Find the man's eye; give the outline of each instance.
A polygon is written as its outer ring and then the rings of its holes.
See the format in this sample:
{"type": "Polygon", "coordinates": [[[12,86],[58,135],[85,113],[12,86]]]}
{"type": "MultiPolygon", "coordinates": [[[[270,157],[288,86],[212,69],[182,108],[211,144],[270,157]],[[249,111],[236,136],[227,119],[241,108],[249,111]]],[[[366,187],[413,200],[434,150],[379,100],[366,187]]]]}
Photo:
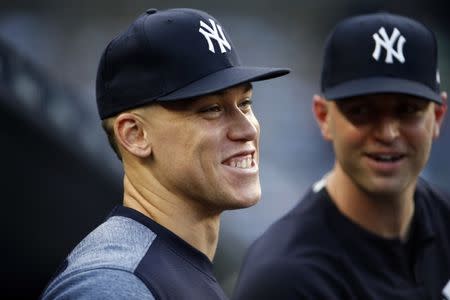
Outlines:
{"type": "Polygon", "coordinates": [[[416,105],[405,105],[398,109],[401,114],[413,114],[418,112],[422,109],[416,105]]]}
{"type": "Polygon", "coordinates": [[[247,110],[251,108],[253,101],[249,99],[248,99],[244,101],[239,104],[239,107],[243,110],[247,110]]]}
{"type": "Polygon", "coordinates": [[[360,116],[367,115],[369,112],[369,108],[365,106],[354,106],[346,108],[345,107],[344,112],[347,114],[351,116],[360,116]]]}
{"type": "Polygon", "coordinates": [[[410,116],[420,114],[423,112],[427,111],[427,110],[429,106],[429,101],[420,98],[416,98],[412,98],[404,101],[400,101],[395,108],[398,115],[403,116],[410,116]]]}
{"type": "Polygon", "coordinates": [[[408,105],[399,109],[400,113],[407,114],[412,114],[418,111],[419,110],[418,107],[412,105],[408,105]]]}
{"type": "Polygon", "coordinates": [[[220,106],[218,105],[211,105],[213,106],[209,106],[201,110],[202,113],[215,112],[220,112],[222,110],[220,106]]]}
{"type": "Polygon", "coordinates": [[[354,103],[341,103],[343,104],[338,104],[339,109],[344,116],[351,122],[357,124],[362,124],[369,121],[370,118],[373,117],[374,112],[370,110],[374,110],[370,106],[366,104],[354,103]]]}

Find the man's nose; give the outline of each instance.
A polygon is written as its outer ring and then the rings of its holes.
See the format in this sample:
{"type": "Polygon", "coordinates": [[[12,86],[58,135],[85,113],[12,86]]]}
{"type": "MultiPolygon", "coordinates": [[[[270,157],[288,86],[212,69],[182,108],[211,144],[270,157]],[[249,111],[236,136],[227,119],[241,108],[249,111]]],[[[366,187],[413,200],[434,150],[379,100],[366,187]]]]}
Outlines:
{"type": "Polygon", "coordinates": [[[379,116],[374,129],[375,134],[375,138],[380,141],[385,143],[389,143],[393,141],[399,136],[400,132],[400,124],[399,120],[391,116],[379,116]]]}
{"type": "Polygon", "coordinates": [[[235,140],[250,141],[257,139],[259,132],[259,124],[257,120],[253,114],[246,114],[240,111],[233,113],[231,118],[230,125],[228,132],[228,136],[231,140],[235,140]]]}

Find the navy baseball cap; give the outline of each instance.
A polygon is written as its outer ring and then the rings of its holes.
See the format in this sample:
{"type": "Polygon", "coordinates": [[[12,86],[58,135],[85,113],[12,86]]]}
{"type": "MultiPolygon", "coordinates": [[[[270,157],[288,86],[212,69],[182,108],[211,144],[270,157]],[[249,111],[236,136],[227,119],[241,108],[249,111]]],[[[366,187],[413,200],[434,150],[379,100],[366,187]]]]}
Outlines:
{"type": "Polygon", "coordinates": [[[125,110],[158,101],[167,101],[185,99],[216,92],[242,83],[270,79],[290,73],[290,69],[253,67],[242,66],[235,48],[229,36],[225,30],[215,18],[203,11],[185,8],[177,8],[165,10],[150,9],[136,19],[127,30],[112,40],[105,49],[100,60],[97,76],[96,87],[97,106],[101,119],[113,116],[125,110]]]}
{"type": "Polygon", "coordinates": [[[436,102],[441,104],[437,55],[437,43],[434,33],[422,23],[403,16],[383,12],[356,16],[346,19],[337,24],[325,43],[324,59],[321,77],[321,88],[324,95],[327,99],[336,100],[344,98],[369,94],[384,93],[402,93],[416,96],[436,102]]]}

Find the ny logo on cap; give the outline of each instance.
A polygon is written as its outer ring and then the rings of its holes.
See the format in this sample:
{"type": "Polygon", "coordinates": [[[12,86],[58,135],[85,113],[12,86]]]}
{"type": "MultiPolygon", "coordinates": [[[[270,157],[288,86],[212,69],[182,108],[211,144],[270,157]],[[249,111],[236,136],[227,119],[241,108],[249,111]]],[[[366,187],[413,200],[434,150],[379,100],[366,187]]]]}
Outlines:
{"type": "Polygon", "coordinates": [[[211,22],[211,27],[207,24],[200,20],[200,26],[199,31],[206,39],[208,43],[209,51],[215,53],[215,49],[211,39],[215,39],[219,45],[221,52],[222,53],[226,52],[225,46],[229,50],[231,50],[231,47],[229,43],[226,39],[223,33],[222,29],[220,25],[216,25],[214,21],[211,19],[209,19],[210,24],[211,22]]]}
{"type": "Polygon", "coordinates": [[[381,53],[381,47],[383,47],[386,51],[385,63],[392,64],[394,56],[400,63],[405,63],[405,58],[403,54],[403,46],[406,41],[405,37],[401,35],[400,31],[395,27],[390,38],[388,36],[384,27],[381,27],[378,32],[373,34],[373,38],[376,43],[375,48],[371,56],[377,61],[379,60],[381,53]],[[396,50],[394,50],[394,43],[397,42],[396,50]]]}

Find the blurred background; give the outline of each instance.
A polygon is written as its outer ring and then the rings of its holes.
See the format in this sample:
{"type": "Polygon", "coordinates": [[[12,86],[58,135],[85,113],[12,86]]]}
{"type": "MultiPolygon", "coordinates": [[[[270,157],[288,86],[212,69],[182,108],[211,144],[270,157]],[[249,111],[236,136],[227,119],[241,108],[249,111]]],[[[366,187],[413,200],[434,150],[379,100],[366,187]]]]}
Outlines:
{"type": "MultiPolygon", "coordinates": [[[[333,163],[331,147],[322,140],[311,113],[311,97],[319,88],[322,48],[326,36],[336,22],[350,15],[384,10],[417,18],[433,29],[438,37],[441,81],[441,88],[448,91],[450,86],[450,20],[444,8],[444,1],[432,0],[424,1],[342,0],[288,1],[284,0],[210,1],[203,0],[181,1],[170,0],[158,1],[89,0],[69,1],[44,0],[28,1],[0,1],[0,158],[4,167],[1,177],[3,202],[2,225],[2,254],[1,279],[2,295],[9,299],[36,299],[68,252],[91,230],[101,223],[113,206],[122,202],[122,171],[102,132],[95,105],[95,78],[99,58],[106,44],[147,8],[189,7],[202,9],[214,15],[229,32],[244,65],[289,67],[293,72],[286,77],[254,84],[254,109],[262,127],[260,168],[263,193],[262,201],[251,209],[224,212],[218,249],[215,261],[215,272],[226,292],[231,294],[246,247],[274,221],[295,205],[307,188],[331,168],[333,163]]],[[[423,176],[449,190],[450,169],[446,163],[450,145],[450,131],[447,120],[423,176]]]]}

